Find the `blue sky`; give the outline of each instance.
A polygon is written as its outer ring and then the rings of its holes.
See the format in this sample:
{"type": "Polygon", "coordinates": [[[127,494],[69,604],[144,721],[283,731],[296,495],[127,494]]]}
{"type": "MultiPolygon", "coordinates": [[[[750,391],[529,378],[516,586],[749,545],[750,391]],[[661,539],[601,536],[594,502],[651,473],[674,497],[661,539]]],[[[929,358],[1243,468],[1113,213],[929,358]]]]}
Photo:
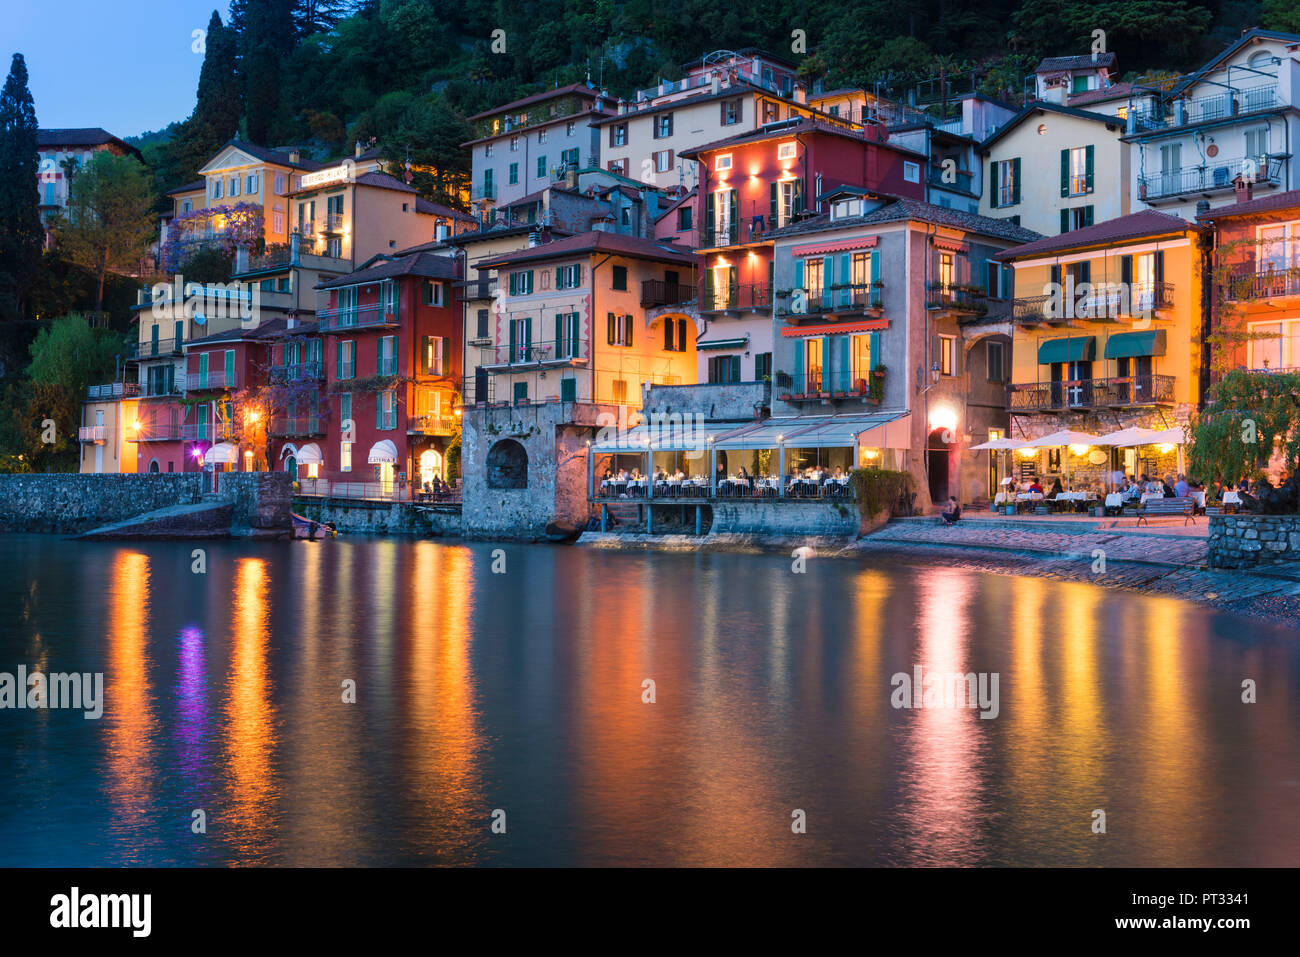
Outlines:
{"type": "Polygon", "coordinates": [[[229,0],[0,0],[0,72],[7,75],[13,52],[21,52],[26,59],[39,125],[44,128],[101,127],[120,137],[135,135],[187,118],[193,107],[202,54],[193,52],[193,31],[205,29],[213,8],[226,20],[229,0]]]}

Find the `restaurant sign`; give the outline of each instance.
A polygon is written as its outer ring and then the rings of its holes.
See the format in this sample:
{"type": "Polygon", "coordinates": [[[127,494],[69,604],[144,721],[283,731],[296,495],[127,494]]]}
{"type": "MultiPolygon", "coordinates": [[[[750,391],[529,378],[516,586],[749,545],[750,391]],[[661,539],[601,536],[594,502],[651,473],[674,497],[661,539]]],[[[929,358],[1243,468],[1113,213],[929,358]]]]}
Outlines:
{"type": "Polygon", "coordinates": [[[341,165],[302,175],[301,180],[301,187],[305,189],[336,183],[352,181],[355,164],[350,160],[345,160],[341,165]]]}

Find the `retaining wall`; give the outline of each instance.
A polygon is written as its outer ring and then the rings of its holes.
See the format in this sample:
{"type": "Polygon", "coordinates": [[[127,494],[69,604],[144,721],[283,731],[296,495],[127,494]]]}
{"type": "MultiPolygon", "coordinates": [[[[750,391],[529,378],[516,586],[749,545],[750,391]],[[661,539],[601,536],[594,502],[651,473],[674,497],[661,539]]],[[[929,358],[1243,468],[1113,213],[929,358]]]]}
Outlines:
{"type": "Polygon", "coordinates": [[[1300,515],[1237,515],[1211,515],[1209,523],[1209,565],[1213,568],[1236,569],[1278,565],[1287,565],[1300,571],[1300,515]]]}

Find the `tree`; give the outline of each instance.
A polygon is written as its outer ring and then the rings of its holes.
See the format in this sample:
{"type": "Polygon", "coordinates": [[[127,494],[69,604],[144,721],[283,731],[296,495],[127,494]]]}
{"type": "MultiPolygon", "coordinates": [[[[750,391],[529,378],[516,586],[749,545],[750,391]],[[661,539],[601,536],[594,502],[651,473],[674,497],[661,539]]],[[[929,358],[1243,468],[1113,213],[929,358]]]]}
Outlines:
{"type": "Polygon", "coordinates": [[[37,121],[24,58],[21,54],[14,54],[10,71],[0,94],[0,320],[17,318],[20,314],[26,295],[38,268],[44,242],[44,233],[38,209],[38,186],[37,121]]]}
{"type": "Polygon", "coordinates": [[[293,16],[294,0],[247,0],[243,5],[243,25],[240,64],[246,130],[249,141],[261,145],[269,145],[280,113],[281,66],[293,52],[297,36],[293,16]]]}
{"type": "Polygon", "coordinates": [[[57,319],[42,328],[28,349],[32,360],[26,371],[34,383],[66,389],[74,398],[84,396],[89,385],[112,378],[116,371],[116,359],[123,351],[124,344],[120,335],[109,330],[92,328],[83,315],[71,314],[57,319]]]}
{"type": "Polygon", "coordinates": [[[192,178],[223,144],[233,138],[238,132],[240,116],[239,81],[237,75],[238,37],[233,29],[224,26],[218,13],[213,11],[207,28],[205,54],[198,83],[195,108],[167,148],[169,164],[183,181],[192,178]]]}
{"type": "Polygon", "coordinates": [[[73,184],[66,213],[57,222],[57,242],[61,255],[96,276],[96,311],[102,311],[105,277],[111,272],[125,272],[137,269],[154,228],[152,211],[154,196],[147,171],[131,156],[113,156],[108,151],[98,151],[73,184]]]}
{"type": "Polygon", "coordinates": [[[1210,401],[1204,411],[1194,419],[1190,437],[1189,472],[1196,480],[1234,482],[1244,477],[1255,479],[1261,476],[1274,455],[1281,456],[1283,472],[1294,475],[1300,462],[1300,373],[1277,373],[1237,369],[1227,373],[1210,391],[1210,401]]]}

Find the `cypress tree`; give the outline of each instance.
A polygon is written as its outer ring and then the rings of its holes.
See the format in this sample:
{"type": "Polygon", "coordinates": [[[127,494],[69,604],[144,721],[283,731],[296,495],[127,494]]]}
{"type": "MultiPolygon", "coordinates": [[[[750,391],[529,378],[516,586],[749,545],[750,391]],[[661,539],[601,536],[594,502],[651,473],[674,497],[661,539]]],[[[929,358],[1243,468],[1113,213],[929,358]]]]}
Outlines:
{"type": "Polygon", "coordinates": [[[39,213],[37,123],[33,99],[28,88],[28,75],[23,55],[15,53],[10,70],[0,95],[0,320],[18,317],[26,293],[36,276],[44,243],[44,232],[39,213]]]}
{"type": "Polygon", "coordinates": [[[248,139],[256,144],[269,146],[279,111],[282,83],[282,65],[292,53],[296,42],[293,0],[246,0],[243,6],[240,67],[244,101],[244,114],[248,139]]]}

